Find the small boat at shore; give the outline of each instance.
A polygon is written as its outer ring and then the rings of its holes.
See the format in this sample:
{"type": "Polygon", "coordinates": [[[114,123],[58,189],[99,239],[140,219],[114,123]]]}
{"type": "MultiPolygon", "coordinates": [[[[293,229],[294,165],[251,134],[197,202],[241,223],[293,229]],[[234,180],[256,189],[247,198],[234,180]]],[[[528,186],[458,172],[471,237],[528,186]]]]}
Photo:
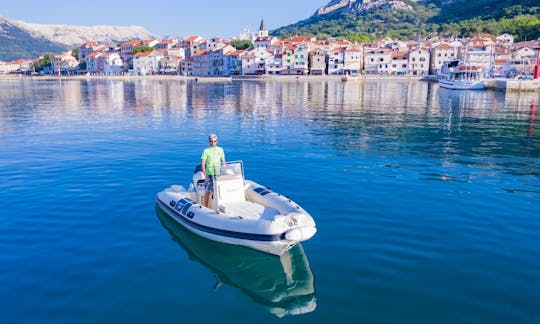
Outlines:
{"type": "Polygon", "coordinates": [[[201,236],[220,242],[245,246],[276,255],[280,255],[299,243],[309,239],[316,233],[316,226],[312,217],[301,207],[290,199],[252,181],[244,179],[244,170],[242,161],[232,161],[221,167],[219,174],[214,181],[214,190],[211,196],[208,208],[202,205],[205,193],[204,175],[197,168],[187,191],[183,186],[174,185],[162,191],[157,194],[157,204],[166,213],[180,224],[189,230],[201,236]]]}
{"type": "Polygon", "coordinates": [[[444,61],[440,73],[437,74],[437,79],[440,86],[444,88],[455,90],[485,90],[485,85],[482,74],[482,68],[475,66],[466,66],[461,64],[459,60],[444,61]]]}

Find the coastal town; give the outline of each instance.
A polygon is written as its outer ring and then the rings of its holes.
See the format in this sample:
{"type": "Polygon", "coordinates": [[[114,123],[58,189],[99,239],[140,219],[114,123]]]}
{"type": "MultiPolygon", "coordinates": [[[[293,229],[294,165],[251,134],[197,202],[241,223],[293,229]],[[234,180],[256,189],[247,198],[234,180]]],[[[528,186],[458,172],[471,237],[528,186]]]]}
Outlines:
{"type": "Polygon", "coordinates": [[[417,37],[408,41],[398,41],[387,38],[377,39],[369,43],[355,43],[342,39],[319,39],[309,36],[297,36],[281,39],[270,35],[262,19],[259,28],[255,34],[246,29],[236,40],[246,40],[250,46],[245,49],[234,48],[231,41],[217,37],[206,39],[200,36],[177,38],[142,40],[131,40],[115,44],[102,44],[92,41],[85,42],[75,49],[53,57],[48,64],[38,71],[35,66],[43,57],[32,59],[21,59],[11,62],[0,62],[0,74],[45,75],[79,75],[106,76],[129,75],[139,76],[150,75],[173,75],[199,77],[223,77],[239,75],[345,75],[352,76],[367,75],[424,76],[437,74],[446,60],[459,60],[470,66],[482,67],[486,77],[532,78],[540,53],[540,40],[514,42],[514,37],[508,34],[496,35],[482,34],[469,38],[453,38],[449,39],[417,37]]]}

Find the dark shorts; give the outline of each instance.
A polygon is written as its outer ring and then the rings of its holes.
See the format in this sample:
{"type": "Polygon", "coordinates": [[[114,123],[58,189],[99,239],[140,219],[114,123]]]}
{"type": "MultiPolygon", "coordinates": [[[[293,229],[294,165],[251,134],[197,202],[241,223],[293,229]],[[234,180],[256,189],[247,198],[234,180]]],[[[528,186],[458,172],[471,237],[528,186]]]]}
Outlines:
{"type": "Polygon", "coordinates": [[[213,176],[208,176],[209,178],[210,179],[206,181],[206,186],[205,188],[207,192],[213,192],[214,188],[214,184],[215,176],[211,175],[213,176]]]}

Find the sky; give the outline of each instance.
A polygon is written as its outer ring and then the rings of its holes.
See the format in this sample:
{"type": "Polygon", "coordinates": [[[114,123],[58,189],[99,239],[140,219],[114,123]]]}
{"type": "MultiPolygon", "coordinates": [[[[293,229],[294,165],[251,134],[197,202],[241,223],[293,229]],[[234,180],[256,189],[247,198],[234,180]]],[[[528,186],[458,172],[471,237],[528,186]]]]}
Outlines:
{"type": "Polygon", "coordinates": [[[215,37],[230,38],[238,35],[247,27],[253,32],[258,30],[262,18],[268,30],[272,30],[307,18],[313,15],[318,8],[330,2],[330,0],[196,0],[189,1],[183,0],[93,0],[88,1],[42,0],[16,0],[12,1],[2,1],[0,8],[0,16],[29,23],[46,24],[91,25],[114,25],[125,26],[136,25],[141,26],[156,34],[163,36],[183,36],[198,35],[208,38],[215,37]]]}

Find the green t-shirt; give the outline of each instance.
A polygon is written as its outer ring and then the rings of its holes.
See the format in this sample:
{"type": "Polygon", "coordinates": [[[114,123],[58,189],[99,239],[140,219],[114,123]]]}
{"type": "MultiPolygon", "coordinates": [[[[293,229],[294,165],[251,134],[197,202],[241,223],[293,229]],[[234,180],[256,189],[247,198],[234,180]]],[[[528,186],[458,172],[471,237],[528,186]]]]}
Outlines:
{"type": "Polygon", "coordinates": [[[207,176],[215,175],[219,175],[221,163],[222,159],[225,160],[224,152],[222,148],[216,146],[215,148],[211,147],[207,147],[203,152],[201,156],[201,160],[205,160],[205,166],[207,176]]]}

